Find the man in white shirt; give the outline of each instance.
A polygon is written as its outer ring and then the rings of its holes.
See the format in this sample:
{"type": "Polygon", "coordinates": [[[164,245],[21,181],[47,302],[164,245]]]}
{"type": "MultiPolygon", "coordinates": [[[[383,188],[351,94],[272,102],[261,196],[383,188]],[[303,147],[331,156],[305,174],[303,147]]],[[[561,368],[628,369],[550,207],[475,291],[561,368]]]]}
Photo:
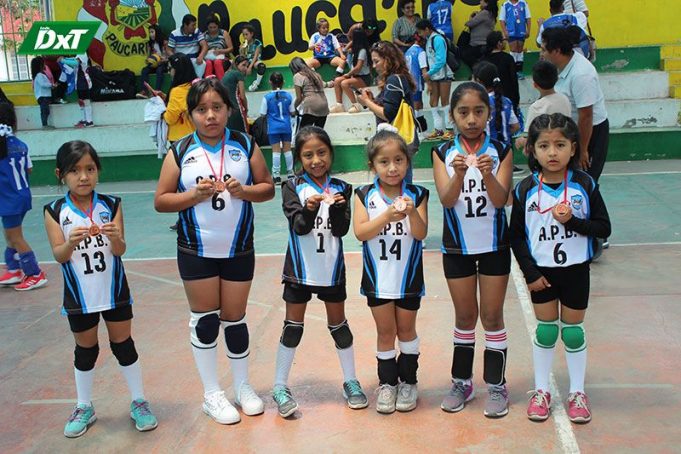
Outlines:
{"type": "Polygon", "coordinates": [[[589,12],[585,0],[563,0],[564,8],[564,12],[574,14],[580,12],[584,14],[587,18],[589,16],[589,12]]]}

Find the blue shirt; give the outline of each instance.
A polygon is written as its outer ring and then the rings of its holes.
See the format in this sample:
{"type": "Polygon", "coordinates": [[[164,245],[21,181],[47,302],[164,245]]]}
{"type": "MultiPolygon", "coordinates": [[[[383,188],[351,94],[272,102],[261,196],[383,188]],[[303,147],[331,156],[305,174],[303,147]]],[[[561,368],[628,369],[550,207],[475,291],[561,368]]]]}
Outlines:
{"type": "Polygon", "coordinates": [[[531,18],[529,7],[524,0],[520,0],[515,5],[507,0],[500,10],[499,20],[504,21],[509,37],[524,39],[527,34],[527,20],[531,18]]]}
{"type": "Polygon", "coordinates": [[[204,34],[197,29],[194,33],[188,35],[184,34],[181,27],[170,33],[168,40],[168,47],[173,48],[175,52],[183,53],[190,58],[197,58],[200,52],[200,42],[205,40],[204,34]]]}
{"type": "Polygon", "coordinates": [[[7,156],[0,160],[0,216],[8,216],[22,214],[31,209],[31,192],[29,186],[29,178],[28,171],[31,167],[28,152],[28,148],[26,144],[14,136],[7,136],[7,156]]]}
{"type": "Polygon", "coordinates": [[[434,28],[436,30],[445,35],[448,39],[453,40],[452,15],[452,2],[448,0],[439,0],[432,3],[428,6],[427,16],[434,28]]]}
{"type": "Polygon", "coordinates": [[[426,60],[425,51],[422,47],[417,44],[413,44],[405,53],[405,58],[409,71],[414,79],[416,86],[416,91],[423,91],[424,86],[422,74],[422,68],[427,68],[427,64],[426,60]]]}
{"type": "Polygon", "coordinates": [[[510,130],[510,126],[519,122],[513,110],[513,105],[509,98],[502,96],[502,109],[501,109],[502,125],[501,130],[497,130],[496,125],[496,118],[495,97],[494,93],[490,93],[490,105],[491,109],[490,118],[488,125],[490,137],[502,143],[507,146],[510,145],[512,135],[510,130]]]}
{"type": "Polygon", "coordinates": [[[266,110],[268,130],[268,134],[291,134],[291,118],[290,114],[293,106],[293,99],[291,94],[287,92],[278,90],[269,93],[265,96],[263,104],[266,104],[266,110]]]}

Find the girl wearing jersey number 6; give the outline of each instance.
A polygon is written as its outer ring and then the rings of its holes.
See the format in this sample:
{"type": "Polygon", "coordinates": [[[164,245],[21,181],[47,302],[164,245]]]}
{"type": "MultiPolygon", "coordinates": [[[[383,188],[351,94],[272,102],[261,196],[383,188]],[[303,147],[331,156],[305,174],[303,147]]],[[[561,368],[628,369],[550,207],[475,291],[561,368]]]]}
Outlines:
{"type": "Polygon", "coordinates": [[[274,197],[274,187],[262,153],[251,137],[244,133],[225,129],[231,108],[227,91],[216,77],[193,82],[187,97],[188,112],[197,130],[174,143],[163,164],[155,197],[155,209],[160,212],[179,212],[178,241],[178,266],[191,311],[189,326],[193,354],[204,388],[203,411],[220,424],[233,424],[240,421],[240,415],[227,399],[218,382],[217,361],[217,346],[220,329],[224,330],[225,341],[231,365],[236,403],[247,416],[263,413],[263,403],[248,383],[249,336],[245,315],[254,268],[253,231],[253,202],[263,202],[274,197]]]}
{"type": "Polygon", "coordinates": [[[488,417],[502,417],[508,413],[508,397],[505,382],[507,339],[503,316],[503,307],[510,268],[510,255],[507,224],[504,206],[508,197],[512,175],[512,154],[509,147],[489,137],[485,131],[490,115],[490,99],[484,87],[476,82],[465,82],[457,87],[451,98],[451,115],[460,132],[454,139],[434,149],[432,155],[435,183],[444,211],[443,242],[442,246],[444,270],[455,311],[454,348],[451,372],[453,386],[440,406],[446,412],[462,411],[466,402],[473,398],[472,372],[475,342],[475,330],[478,314],[485,331],[484,368],[483,378],[487,385],[489,396],[484,413],[488,417]],[[478,307],[478,285],[480,294],[478,307]]]}

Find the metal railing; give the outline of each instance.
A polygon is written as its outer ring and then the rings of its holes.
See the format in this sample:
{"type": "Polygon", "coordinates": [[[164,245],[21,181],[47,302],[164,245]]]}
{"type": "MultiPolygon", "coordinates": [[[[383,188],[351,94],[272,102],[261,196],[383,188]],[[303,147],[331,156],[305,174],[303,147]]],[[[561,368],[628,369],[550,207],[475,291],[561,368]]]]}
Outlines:
{"type": "Polygon", "coordinates": [[[0,0],[0,82],[31,80],[30,65],[31,56],[16,54],[34,21],[45,20],[50,20],[51,14],[51,7],[50,0],[0,0]]]}

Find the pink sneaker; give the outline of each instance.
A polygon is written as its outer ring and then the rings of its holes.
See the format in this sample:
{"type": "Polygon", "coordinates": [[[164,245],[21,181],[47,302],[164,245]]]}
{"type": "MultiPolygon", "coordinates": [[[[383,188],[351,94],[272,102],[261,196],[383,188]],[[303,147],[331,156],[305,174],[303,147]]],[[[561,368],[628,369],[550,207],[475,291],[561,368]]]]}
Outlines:
{"type": "Polygon", "coordinates": [[[585,393],[580,392],[570,393],[567,400],[568,406],[567,414],[570,420],[574,423],[588,423],[591,419],[591,413],[588,406],[588,399],[585,393]]]}
{"type": "Polygon", "coordinates": [[[544,421],[549,417],[551,401],[551,393],[539,390],[529,392],[531,395],[529,401],[527,412],[528,418],[533,421],[544,421]]]}
{"type": "Polygon", "coordinates": [[[23,274],[21,270],[7,270],[0,278],[0,285],[13,285],[17,284],[21,282],[23,278],[23,274]]]}
{"type": "Polygon", "coordinates": [[[41,271],[40,274],[31,276],[25,276],[22,282],[14,287],[15,290],[20,291],[25,291],[35,289],[44,286],[48,281],[44,272],[41,271]]]}

